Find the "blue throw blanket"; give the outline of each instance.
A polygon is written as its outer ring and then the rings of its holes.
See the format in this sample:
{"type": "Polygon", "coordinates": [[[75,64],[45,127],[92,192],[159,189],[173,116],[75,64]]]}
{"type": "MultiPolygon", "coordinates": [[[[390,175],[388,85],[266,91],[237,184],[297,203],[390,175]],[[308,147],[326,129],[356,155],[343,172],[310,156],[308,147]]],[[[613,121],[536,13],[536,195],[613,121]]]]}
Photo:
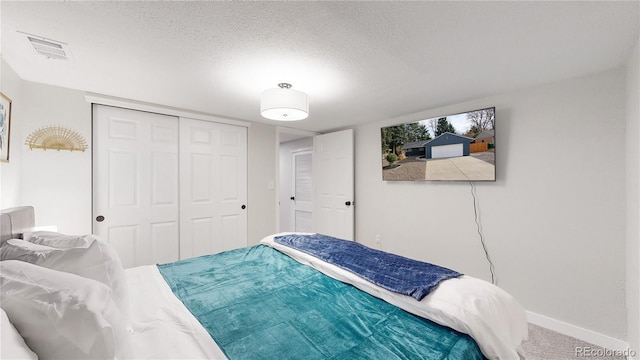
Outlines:
{"type": "Polygon", "coordinates": [[[463,275],[455,271],[432,264],[415,260],[373,249],[352,241],[343,240],[320,234],[306,235],[294,234],[276,237],[275,242],[301,251],[347,270],[387,290],[405,295],[411,296],[420,301],[438,286],[442,281],[463,275]]]}

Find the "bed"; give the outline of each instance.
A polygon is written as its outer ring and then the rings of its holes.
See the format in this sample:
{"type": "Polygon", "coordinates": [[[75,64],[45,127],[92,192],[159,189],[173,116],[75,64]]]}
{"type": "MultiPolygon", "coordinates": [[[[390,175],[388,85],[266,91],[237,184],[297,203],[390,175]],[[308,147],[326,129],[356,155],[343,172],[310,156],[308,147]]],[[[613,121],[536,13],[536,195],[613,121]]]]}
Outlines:
{"type": "Polygon", "coordinates": [[[0,263],[3,324],[1,358],[8,358],[8,350],[22,358],[34,358],[34,351],[42,359],[64,356],[82,358],[85,353],[95,358],[178,359],[347,359],[357,358],[414,359],[517,359],[523,354],[520,345],[527,336],[527,324],[523,309],[513,297],[494,285],[465,275],[451,277],[441,281],[419,301],[412,295],[402,294],[370,281],[339,265],[283,243],[288,237],[297,236],[302,239],[313,234],[282,233],[265,237],[258,245],[166,264],[144,266],[122,270],[108,245],[90,235],[62,238],[55,234],[30,231],[34,224],[33,207],[21,207],[1,211],[2,241],[0,248],[0,263]],[[26,308],[38,314],[37,321],[25,311],[25,303],[46,293],[47,302],[55,304],[57,317],[51,315],[51,306],[40,309],[26,308]],[[71,296],[61,289],[62,296],[51,299],[49,277],[59,279],[64,288],[82,288],[71,296]],[[110,272],[106,278],[100,269],[87,270],[95,262],[84,254],[93,251],[108,260],[96,261],[110,272]],[[37,287],[47,284],[49,288],[23,291],[24,273],[29,274],[28,280],[39,279],[37,287]],[[77,271],[77,264],[69,265],[66,257],[88,262],[77,271]],[[73,325],[81,316],[86,325],[82,334],[73,325]],[[69,297],[82,300],[81,306],[65,303],[69,297]],[[70,354],[58,343],[65,342],[76,351],[70,354]],[[48,332],[40,328],[45,321],[51,328],[48,332]],[[90,314],[72,312],[86,307],[90,314]],[[60,309],[70,309],[61,316],[60,309]],[[95,332],[101,336],[87,337],[95,332]]]}

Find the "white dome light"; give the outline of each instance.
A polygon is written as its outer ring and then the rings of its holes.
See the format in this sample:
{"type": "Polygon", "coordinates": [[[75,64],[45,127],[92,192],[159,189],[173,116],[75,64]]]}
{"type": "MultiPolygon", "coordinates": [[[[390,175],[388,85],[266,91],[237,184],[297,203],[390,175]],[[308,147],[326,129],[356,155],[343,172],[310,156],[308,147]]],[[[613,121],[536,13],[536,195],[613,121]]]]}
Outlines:
{"type": "Polygon", "coordinates": [[[264,91],[261,95],[261,115],[268,119],[282,121],[293,121],[302,120],[308,117],[309,109],[307,96],[305,93],[291,89],[291,85],[287,83],[280,83],[278,88],[269,89],[264,91]]]}

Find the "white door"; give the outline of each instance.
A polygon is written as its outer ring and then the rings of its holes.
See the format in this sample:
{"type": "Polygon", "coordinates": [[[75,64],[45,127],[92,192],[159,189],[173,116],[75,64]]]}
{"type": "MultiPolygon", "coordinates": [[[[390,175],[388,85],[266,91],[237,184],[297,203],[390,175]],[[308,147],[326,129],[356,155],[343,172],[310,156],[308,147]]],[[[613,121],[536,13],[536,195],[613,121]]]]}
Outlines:
{"type": "Polygon", "coordinates": [[[192,119],[180,118],[180,125],[180,259],[203,255],[247,246],[247,127],[222,124],[192,119]]]}
{"type": "Polygon", "coordinates": [[[463,156],[463,144],[451,144],[449,145],[433,146],[431,152],[432,150],[432,158],[441,158],[458,157],[463,156]]]}
{"type": "Polygon", "coordinates": [[[178,261],[179,241],[178,160],[178,118],[170,116],[93,104],[93,232],[112,244],[119,255],[124,267],[178,261]]]}
{"type": "Polygon", "coordinates": [[[312,163],[313,151],[298,151],[292,153],[292,173],[293,177],[292,182],[292,191],[291,222],[293,231],[300,232],[313,232],[312,214],[313,212],[312,163]]]}
{"type": "Polygon", "coordinates": [[[327,134],[319,135],[314,138],[313,173],[314,188],[313,211],[313,231],[348,240],[354,240],[354,165],[353,130],[350,129],[327,134]]]}

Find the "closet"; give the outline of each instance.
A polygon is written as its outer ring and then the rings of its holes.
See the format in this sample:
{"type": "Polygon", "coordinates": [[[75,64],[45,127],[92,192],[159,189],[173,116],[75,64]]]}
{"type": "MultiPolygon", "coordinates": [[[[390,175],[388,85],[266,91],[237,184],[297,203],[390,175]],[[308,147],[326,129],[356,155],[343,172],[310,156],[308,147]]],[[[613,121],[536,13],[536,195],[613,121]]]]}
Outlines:
{"type": "Polygon", "coordinates": [[[93,232],[113,244],[125,267],[167,262],[247,246],[247,127],[101,105],[93,104],[93,232]]]}

